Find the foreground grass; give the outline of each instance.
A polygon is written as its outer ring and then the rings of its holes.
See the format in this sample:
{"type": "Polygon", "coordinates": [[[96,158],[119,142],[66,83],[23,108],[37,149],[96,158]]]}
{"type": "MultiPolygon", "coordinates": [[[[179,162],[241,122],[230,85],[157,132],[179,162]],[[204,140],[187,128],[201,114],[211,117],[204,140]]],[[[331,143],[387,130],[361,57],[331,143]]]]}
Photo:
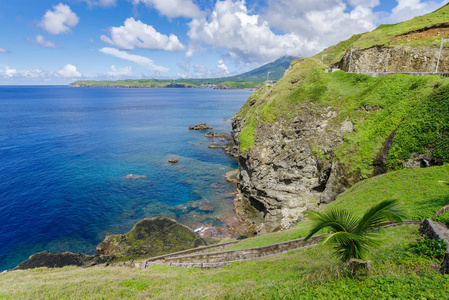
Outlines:
{"type": "Polygon", "coordinates": [[[382,243],[380,248],[372,253],[372,271],[368,276],[362,275],[355,279],[348,278],[345,268],[332,255],[330,249],[321,246],[304,249],[263,259],[233,264],[221,269],[211,270],[186,269],[163,266],[155,266],[145,271],[119,267],[98,267],[86,269],[71,267],[60,269],[38,269],[0,274],[0,298],[25,299],[114,299],[127,298],[142,299],[147,298],[164,299],[285,299],[312,298],[316,299],[371,298],[381,299],[397,297],[402,299],[415,298],[445,299],[449,288],[449,277],[438,273],[438,262],[415,255],[408,250],[408,244],[418,236],[417,226],[410,225],[381,230],[382,243]]]}

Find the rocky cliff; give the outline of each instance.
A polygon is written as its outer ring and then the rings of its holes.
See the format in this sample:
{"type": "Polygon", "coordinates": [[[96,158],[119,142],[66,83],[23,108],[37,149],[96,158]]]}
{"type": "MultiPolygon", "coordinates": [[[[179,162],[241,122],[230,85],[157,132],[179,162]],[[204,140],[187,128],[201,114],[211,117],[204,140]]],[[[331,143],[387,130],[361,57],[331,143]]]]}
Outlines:
{"type": "Polygon", "coordinates": [[[236,200],[237,210],[242,219],[254,222],[259,233],[281,230],[293,226],[303,218],[303,212],[317,205],[333,201],[337,195],[360,180],[396,169],[437,165],[449,160],[449,152],[445,143],[449,143],[449,80],[436,76],[421,77],[398,74],[375,78],[359,74],[351,74],[340,71],[332,73],[323,72],[326,66],[312,58],[295,61],[284,77],[274,86],[261,89],[252,95],[232,120],[234,142],[239,151],[239,183],[240,197],[236,200]]]}
{"type": "MultiPolygon", "coordinates": [[[[431,46],[422,46],[414,47],[403,45],[396,45],[389,47],[382,47],[376,46],[366,49],[354,49],[351,61],[351,51],[347,51],[341,61],[333,65],[334,68],[338,68],[342,70],[348,71],[350,62],[351,62],[351,72],[360,73],[383,72],[383,71],[392,72],[435,72],[439,54],[439,47],[431,46]]],[[[438,70],[440,72],[449,72],[449,50],[442,48],[438,70]]]]}

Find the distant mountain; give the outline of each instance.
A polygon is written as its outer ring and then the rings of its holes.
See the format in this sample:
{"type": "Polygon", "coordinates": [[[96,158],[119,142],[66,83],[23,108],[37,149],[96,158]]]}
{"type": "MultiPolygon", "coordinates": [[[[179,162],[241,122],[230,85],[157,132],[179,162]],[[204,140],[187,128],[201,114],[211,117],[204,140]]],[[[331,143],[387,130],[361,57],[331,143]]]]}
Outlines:
{"type": "Polygon", "coordinates": [[[294,57],[288,57],[286,56],[248,72],[238,75],[229,77],[217,78],[187,79],[179,79],[175,80],[163,79],[134,79],[111,81],[102,81],[84,80],[73,82],[68,86],[75,87],[159,87],[174,87],[179,88],[188,87],[219,86],[219,88],[255,88],[261,86],[267,79],[267,74],[270,81],[277,81],[283,77],[285,71],[290,65],[291,61],[295,59],[294,57]]]}
{"type": "Polygon", "coordinates": [[[290,65],[292,60],[297,58],[289,56],[285,56],[273,62],[264,65],[258,68],[248,72],[238,75],[230,77],[222,78],[227,80],[224,81],[239,82],[243,81],[254,82],[265,82],[267,79],[267,74],[269,71],[269,80],[277,81],[283,77],[285,71],[290,65]]]}

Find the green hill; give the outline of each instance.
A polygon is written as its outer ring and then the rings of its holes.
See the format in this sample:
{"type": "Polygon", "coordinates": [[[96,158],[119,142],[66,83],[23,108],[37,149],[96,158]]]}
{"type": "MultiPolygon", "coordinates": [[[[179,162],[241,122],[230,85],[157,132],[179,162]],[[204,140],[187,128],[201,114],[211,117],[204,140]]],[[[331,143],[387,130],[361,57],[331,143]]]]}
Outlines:
{"type": "Polygon", "coordinates": [[[145,87],[152,88],[157,87],[180,88],[211,86],[218,86],[218,88],[223,88],[236,89],[260,87],[267,79],[267,74],[269,71],[269,80],[276,81],[280,79],[294,58],[292,57],[283,57],[275,61],[264,65],[251,71],[238,75],[229,77],[217,78],[191,79],[178,79],[174,80],[162,79],[132,79],[111,81],[107,80],[98,81],[92,80],[82,80],[71,83],[69,86],[76,87],[145,87]]]}

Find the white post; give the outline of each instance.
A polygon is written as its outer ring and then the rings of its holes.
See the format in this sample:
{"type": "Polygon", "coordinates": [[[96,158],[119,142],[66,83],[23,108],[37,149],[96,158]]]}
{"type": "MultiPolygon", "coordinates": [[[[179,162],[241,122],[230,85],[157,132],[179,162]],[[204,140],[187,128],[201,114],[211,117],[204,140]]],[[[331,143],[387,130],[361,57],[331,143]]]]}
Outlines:
{"type": "Polygon", "coordinates": [[[352,57],[353,52],[357,49],[351,48],[350,59],[348,73],[352,72],[351,71],[352,57]]]}
{"type": "Polygon", "coordinates": [[[444,42],[448,40],[449,39],[444,40],[446,39],[442,38],[441,45],[440,47],[438,59],[435,73],[438,73],[439,62],[440,60],[441,53],[443,46],[444,42]]]}

